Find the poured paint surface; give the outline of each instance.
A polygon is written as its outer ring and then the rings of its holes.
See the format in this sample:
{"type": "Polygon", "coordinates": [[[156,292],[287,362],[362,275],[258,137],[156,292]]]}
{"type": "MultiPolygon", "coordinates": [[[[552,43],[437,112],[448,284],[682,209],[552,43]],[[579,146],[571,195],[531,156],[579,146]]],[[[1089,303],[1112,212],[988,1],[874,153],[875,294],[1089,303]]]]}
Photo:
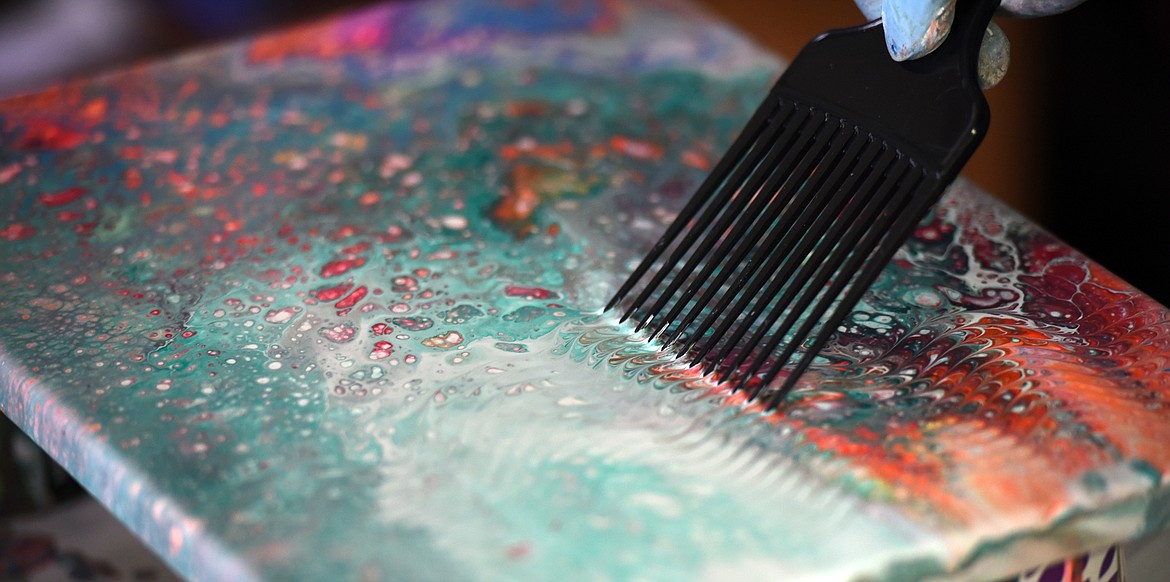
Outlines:
{"type": "Polygon", "coordinates": [[[571,578],[904,580],[956,571],[975,577],[995,577],[1163,527],[1168,513],[1170,325],[1164,308],[966,183],[957,185],[902,250],[780,413],[761,414],[597,312],[678,209],[763,95],[780,64],[733,32],[676,2],[537,2],[525,6],[454,2],[402,3],[0,103],[0,407],[181,572],[196,579],[546,579],[551,571],[571,578]]]}

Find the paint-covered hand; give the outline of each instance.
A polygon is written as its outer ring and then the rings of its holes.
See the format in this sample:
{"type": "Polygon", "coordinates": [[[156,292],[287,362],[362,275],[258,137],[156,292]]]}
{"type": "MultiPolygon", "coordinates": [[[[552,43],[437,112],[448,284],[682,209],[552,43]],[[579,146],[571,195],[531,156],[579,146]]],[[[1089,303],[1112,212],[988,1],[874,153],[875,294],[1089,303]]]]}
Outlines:
{"type": "MultiPolygon", "coordinates": [[[[949,32],[954,12],[954,0],[853,0],[868,19],[882,18],[888,49],[893,59],[901,61],[917,58],[930,53],[941,44],[949,32]]],[[[1001,28],[993,22],[988,28],[980,51],[979,70],[981,84],[985,89],[996,85],[1006,73],[1010,58],[1010,45],[1001,28]]],[[[1018,17],[1030,17],[1050,15],[1069,10],[1085,0],[1003,0],[998,13],[1018,17]]]]}

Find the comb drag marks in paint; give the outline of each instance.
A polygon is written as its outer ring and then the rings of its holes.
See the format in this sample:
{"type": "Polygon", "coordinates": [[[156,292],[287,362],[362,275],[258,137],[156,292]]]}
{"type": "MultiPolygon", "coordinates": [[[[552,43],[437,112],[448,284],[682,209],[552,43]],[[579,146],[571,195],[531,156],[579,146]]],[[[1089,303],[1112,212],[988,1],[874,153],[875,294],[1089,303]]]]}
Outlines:
{"type": "Polygon", "coordinates": [[[908,244],[780,414],[760,414],[595,313],[681,205],[768,86],[778,64],[738,36],[677,2],[539,4],[523,17],[494,2],[401,3],[5,102],[0,117],[0,406],[181,572],[196,579],[394,576],[407,579],[540,579],[573,563],[605,577],[679,580],[724,576],[900,580],[993,564],[1001,575],[1162,525],[1166,503],[1166,315],[1164,309],[969,186],[958,187],[908,244]]]}

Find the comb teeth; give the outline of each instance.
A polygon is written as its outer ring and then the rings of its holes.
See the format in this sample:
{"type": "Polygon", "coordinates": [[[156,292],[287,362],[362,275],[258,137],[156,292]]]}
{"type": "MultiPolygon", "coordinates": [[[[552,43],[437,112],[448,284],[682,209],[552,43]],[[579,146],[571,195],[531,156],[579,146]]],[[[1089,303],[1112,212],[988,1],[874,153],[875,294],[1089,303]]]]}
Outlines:
{"type": "Polygon", "coordinates": [[[989,110],[978,85],[977,57],[983,34],[1001,0],[957,0],[949,38],[928,56],[901,64],[889,59],[880,22],[824,33],[805,46],[782,75],[737,140],[606,307],[622,307],[622,321],[630,319],[664,345],[770,409],[777,408],[916,225],[973,153],[988,128],[989,110]]]}
{"type": "Polygon", "coordinates": [[[622,321],[633,318],[649,335],[740,391],[746,390],[750,400],[766,399],[768,409],[778,406],[909,233],[945,185],[902,152],[849,120],[773,93],[667,231],[610,302],[610,307],[623,306],[622,321]],[[779,387],[770,386],[787,368],[787,376],[779,387]]]}

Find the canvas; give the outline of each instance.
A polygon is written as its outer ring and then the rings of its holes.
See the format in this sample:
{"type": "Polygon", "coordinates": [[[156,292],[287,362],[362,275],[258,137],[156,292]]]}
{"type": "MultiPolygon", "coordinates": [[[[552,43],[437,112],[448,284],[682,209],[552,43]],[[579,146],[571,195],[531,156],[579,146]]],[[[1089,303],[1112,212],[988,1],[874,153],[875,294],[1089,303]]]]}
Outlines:
{"type": "Polygon", "coordinates": [[[1167,522],[1170,425],[1167,314],[1163,307],[968,183],[959,181],[905,245],[779,412],[763,412],[600,311],[747,119],[783,63],[685,2],[655,0],[506,3],[442,0],[397,3],[21,97],[0,103],[0,407],[178,570],[193,579],[686,579],[883,580],[997,577],[1159,530],[1167,522]]]}

